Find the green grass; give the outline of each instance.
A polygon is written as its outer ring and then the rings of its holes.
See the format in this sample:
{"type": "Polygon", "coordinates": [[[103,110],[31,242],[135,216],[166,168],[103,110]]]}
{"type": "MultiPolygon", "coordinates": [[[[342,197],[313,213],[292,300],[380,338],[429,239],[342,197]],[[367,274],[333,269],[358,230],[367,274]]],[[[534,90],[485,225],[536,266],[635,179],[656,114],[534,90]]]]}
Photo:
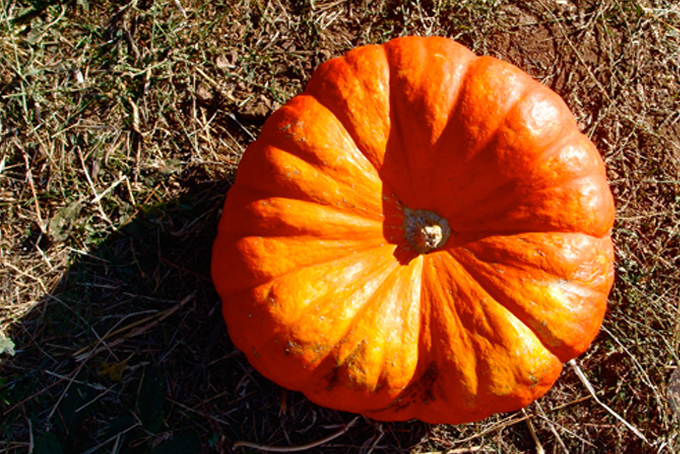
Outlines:
{"type": "Polygon", "coordinates": [[[257,374],[229,341],[209,275],[209,257],[224,194],[233,180],[240,156],[272,111],[302,89],[316,65],[355,46],[409,34],[451,36],[475,51],[514,62],[563,96],[604,157],[617,204],[615,232],[617,277],[603,329],[589,351],[577,360],[603,402],[645,435],[646,443],[596,403],[569,365],[552,391],[524,411],[461,426],[432,426],[416,422],[389,424],[360,419],[345,434],[311,452],[335,453],[406,452],[563,452],[671,453],[680,451],[680,422],[670,403],[667,385],[680,360],[680,8],[672,1],[559,2],[555,1],[245,1],[31,1],[0,0],[0,333],[14,342],[16,355],[0,355],[0,453],[114,453],[231,452],[236,440],[281,446],[304,445],[341,430],[354,416],[311,405],[302,395],[283,390],[257,374]]]}

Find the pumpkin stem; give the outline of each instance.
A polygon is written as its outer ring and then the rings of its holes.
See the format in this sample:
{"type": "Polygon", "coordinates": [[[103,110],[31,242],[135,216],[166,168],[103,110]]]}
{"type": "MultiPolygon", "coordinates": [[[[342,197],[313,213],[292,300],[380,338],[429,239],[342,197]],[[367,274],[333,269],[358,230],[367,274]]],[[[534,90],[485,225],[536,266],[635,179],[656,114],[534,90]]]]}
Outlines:
{"type": "Polygon", "coordinates": [[[406,239],[417,253],[424,254],[441,247],[445,244],[451,233],[448,221],[432,211],[424,210],[414,210],[404,207],[404,220],[403,225],[406,239]]]}

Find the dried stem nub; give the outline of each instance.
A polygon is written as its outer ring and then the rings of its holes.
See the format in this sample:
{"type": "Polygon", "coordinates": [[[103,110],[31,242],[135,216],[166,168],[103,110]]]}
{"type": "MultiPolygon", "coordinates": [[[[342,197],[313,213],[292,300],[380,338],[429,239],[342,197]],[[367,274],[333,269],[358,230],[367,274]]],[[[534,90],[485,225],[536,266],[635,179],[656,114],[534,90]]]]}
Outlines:
{"type": "Polygon", "coordinates": [[[419,253],[424,254],[442,247],[448,239],[451,231],[447,220],[432,211],[424,210],[414,210],[404,207],[404,219],[403,226],[406,238],[410,245],[419,253]]]}

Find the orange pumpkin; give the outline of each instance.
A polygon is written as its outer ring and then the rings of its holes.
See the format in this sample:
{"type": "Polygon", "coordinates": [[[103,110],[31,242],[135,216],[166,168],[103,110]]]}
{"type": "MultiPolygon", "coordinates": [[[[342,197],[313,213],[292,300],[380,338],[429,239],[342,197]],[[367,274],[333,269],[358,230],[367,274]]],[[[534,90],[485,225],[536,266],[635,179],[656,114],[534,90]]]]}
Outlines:
{"type": "Polygon", "coordinates": [[[585,351],[598,332],[613,281],[613,251],[610,236],[615,212],[601,157],[589,139],[580,133],[569,109],[558,95],[514,66],[490,57],[478,57],[451,39],[407,37],[355,49],[318,67],[305,90],[268,118],[258,139],[245,151],[233,187],[229,190],[213,251],[212,271],[231,339],[260,373],[286,388],[298,390],[320,405],[384,420],[418,419],[432,423],[461,423],[519,409],[546,393],[559,376],[563,363],[585,351]]]}

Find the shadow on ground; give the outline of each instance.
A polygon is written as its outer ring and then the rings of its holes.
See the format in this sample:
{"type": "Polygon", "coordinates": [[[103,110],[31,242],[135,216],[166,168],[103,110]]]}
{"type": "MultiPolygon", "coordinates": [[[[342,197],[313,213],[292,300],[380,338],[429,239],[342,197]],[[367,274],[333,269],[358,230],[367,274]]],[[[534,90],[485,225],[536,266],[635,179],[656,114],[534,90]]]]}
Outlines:
{"type": "MultiPolygon", "coordinates": [[[[3,363],[4,383],[0,383],[0,408],[8,423],[4,436],[17,449],[33,447],[33,453],[150,453],[255,452],[245,448],[231,448],[237,439],[279,446],[303,445],[335,433],[355,416],[320,408],[307,401],[301,394],[283,390],[256,373],[228,339],[217,296],[209,277],[210,251],[227,184],[200,184],[178,199],[146,209],[90,253],[80,253],[51,294],[11,333],[17,345],[17,354],[3,363]]],[[[308,452],[332,453],[385,452],[380,446],[402,447],[405,452],[425,435],[424,423],[381,424],[361,419],[349,432],[320,448],[308,452]]]]}

